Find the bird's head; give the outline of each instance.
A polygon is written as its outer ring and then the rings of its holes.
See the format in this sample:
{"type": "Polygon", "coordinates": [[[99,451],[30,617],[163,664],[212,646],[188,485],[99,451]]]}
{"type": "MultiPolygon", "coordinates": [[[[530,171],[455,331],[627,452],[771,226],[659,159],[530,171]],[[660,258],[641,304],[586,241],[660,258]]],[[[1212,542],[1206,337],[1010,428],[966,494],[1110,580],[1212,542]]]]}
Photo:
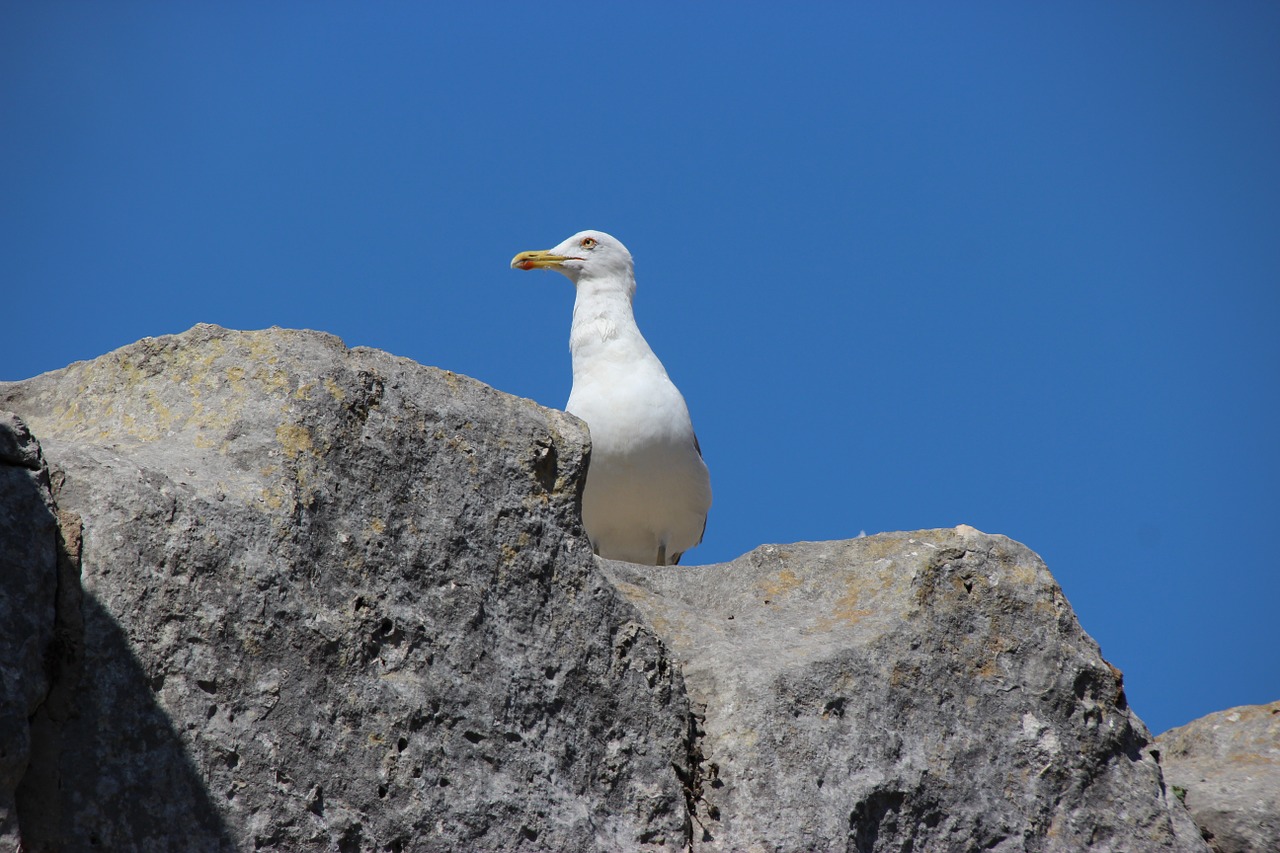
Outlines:
{"type": "Polygon", "coordinates": [[[631,254],[621,242],[607,233],[589,230],[577,233],[550,250],[520,252],[511,262],[511,267],[525,270],[538,269],[553,269],[562,273],[577,285],[580,281],[615,279],[634,289],[634,269],[631,254]]]}

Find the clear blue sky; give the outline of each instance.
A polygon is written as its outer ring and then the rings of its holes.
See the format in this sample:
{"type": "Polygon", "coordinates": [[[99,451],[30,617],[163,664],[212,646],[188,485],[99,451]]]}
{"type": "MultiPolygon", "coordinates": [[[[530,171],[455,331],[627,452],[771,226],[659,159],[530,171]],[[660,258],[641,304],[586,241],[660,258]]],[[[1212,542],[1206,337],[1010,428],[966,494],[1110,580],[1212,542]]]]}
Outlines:
{"type": "Polygon", "coordinates": [[[639,323],[688,399],[713,477],[716,504],[695,562],[726,561],[758,545],[967,523],[1023,541],[1043,556],[1106,657],[1125,671],[1131,704],[1156,733],[1219,708],[1280,699],[1280,577],[1270,549],[1280,523],[1280,11],[1274,2],[793,4],[784,12],[764,4],[122,3],[3,3],[0,27],[0,379],[20,379],[204,321],[235,328],[308,327],[475,377],[502,390],[560,408],[570,389],[567,337],[573,289],[560,275],[510,271],[509,258],[591,227],[616,234],[637,257],[639,323]]]}

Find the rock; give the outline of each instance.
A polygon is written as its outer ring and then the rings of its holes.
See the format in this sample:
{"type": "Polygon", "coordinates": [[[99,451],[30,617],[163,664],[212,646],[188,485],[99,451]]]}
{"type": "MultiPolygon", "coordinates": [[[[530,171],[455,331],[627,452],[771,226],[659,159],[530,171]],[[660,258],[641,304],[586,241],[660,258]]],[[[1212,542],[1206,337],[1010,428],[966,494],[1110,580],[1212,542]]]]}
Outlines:
{"type": "Polygon", "coordinates": [[[1212,847],[1218,853],[1280,850],[1280,701],[1264,705],[1245,706],[1214,713],[1160,735],[1156,740],[1165,768],[1166,781],[1182,799],[1212,847]]]}
{"type": "Polygon", "coordinates": [[[27,771],[31,747],[29,722],[50,689],[44,658],[54,636],[57,583],[57,520],[46,468],[38,445],[23,422],[10,412],[0,412],[0,578],[4,581],[0,593],[0,711],[0,849],[17,849],[18,827],[15,798],[18,786],[27,771]]]}
{"type": "MultiPolygon", "coordinates": [[[[331,335],[275,330],[247,334],[201,325],[182,335],[140,342],[101,358],[0,388],[0,406],[23,414],[63,479],[56,500],[83,517],[83,674],[69,715],[41,734],[42,767],[25,778],[17,809],[26,850],[471,850],[677,848],[687,835],[684,791],[673,765],[688,763],[688,704],[664,649],[599,571],[577,525],[588,435],[580,422],[461,377],[371,350],[348,350],[331,335]]],[[[14,553],[27,575],[51,578],[51,547],[36,554],[14,553]]],[[[30,621],[53,628],[52,585],[46,582],[30,621]]],[[[6,712],[29,710],[30,682],[18,703],[6,695],[6,712]]],[[[35,532],[53,543],[49,514],[35,532]]],[[[5,738],[20,727],[6,719],[5,738]]]]}
{"type": "Polygon", "coordinates": [[[3,779],[19,778],[13,806],[25,851],[302,849],[352,851],[523,850],[1207,850],[1180,801],[1164,793],[1160,767],[1112,669],[1080,626],[1044,565],[1024,546],[966,528],[761,548],[727,565],[647,568],[595,560],[579,526],[588,437],[582,422],[459,376],[307,331],[236,332],[201,326],[0,389],[0,406],[17,412],[42,442],[47,476],[33,441],[15,427],[0,434],[0,459],[16,459],[14,542],[44,543],[16,549],[0,581],[0,605],[28,615],[18,631],[0,622],[0,650],[13,650],[21,672],[4,670],[3,779]]]}
{"type": "Polygon", "coordinates": [[[1166,796],[1148,732],[1127,705],[1119,676],[1080,627],[1060,589],[1036,554],[1013,541],[966,528],[886,534],[845,541],[762,547],[728,564],[681,571],[607,562],[605,570],[650,621],[678,660],[699,721],[692,781],[697,818],[697,850],[997,850],[1201,850],[1205,847],[1180,804],[1166,796]]]}

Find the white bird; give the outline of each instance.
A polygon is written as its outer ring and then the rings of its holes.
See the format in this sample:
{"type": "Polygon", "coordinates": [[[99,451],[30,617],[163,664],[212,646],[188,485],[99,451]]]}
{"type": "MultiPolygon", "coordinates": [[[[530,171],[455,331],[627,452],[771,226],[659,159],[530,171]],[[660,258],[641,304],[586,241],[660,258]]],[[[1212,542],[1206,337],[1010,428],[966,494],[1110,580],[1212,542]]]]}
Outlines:
{"type": "Polygon", "coordinates": [[[636,325],[632,306],[636,286],[632,256],[618,239],[599,231],[582,231],[550,250],[521,252],[511,261],[513,269],[555,269],[575,284],[576,294],[570,337],[573,383],[566,410],[585,421],[593,441],[582,507],[584,527],[596,553],[605,558],[654,565],[675,565],[685,551],[701,542],[712,497],[710,481],[685,401],[636,325]]]}

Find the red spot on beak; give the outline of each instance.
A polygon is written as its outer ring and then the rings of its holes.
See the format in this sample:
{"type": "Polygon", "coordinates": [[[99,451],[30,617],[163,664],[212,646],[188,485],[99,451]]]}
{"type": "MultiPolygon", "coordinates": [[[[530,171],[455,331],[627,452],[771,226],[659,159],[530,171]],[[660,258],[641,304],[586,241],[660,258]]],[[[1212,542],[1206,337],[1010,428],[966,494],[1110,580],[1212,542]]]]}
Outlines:
{"type": "Polygon", "coordinates": [[[534,267],[533,262],[528,260],[520,262],[516,264],[516,267],[523,270],[529,270],[534,267]]]}

